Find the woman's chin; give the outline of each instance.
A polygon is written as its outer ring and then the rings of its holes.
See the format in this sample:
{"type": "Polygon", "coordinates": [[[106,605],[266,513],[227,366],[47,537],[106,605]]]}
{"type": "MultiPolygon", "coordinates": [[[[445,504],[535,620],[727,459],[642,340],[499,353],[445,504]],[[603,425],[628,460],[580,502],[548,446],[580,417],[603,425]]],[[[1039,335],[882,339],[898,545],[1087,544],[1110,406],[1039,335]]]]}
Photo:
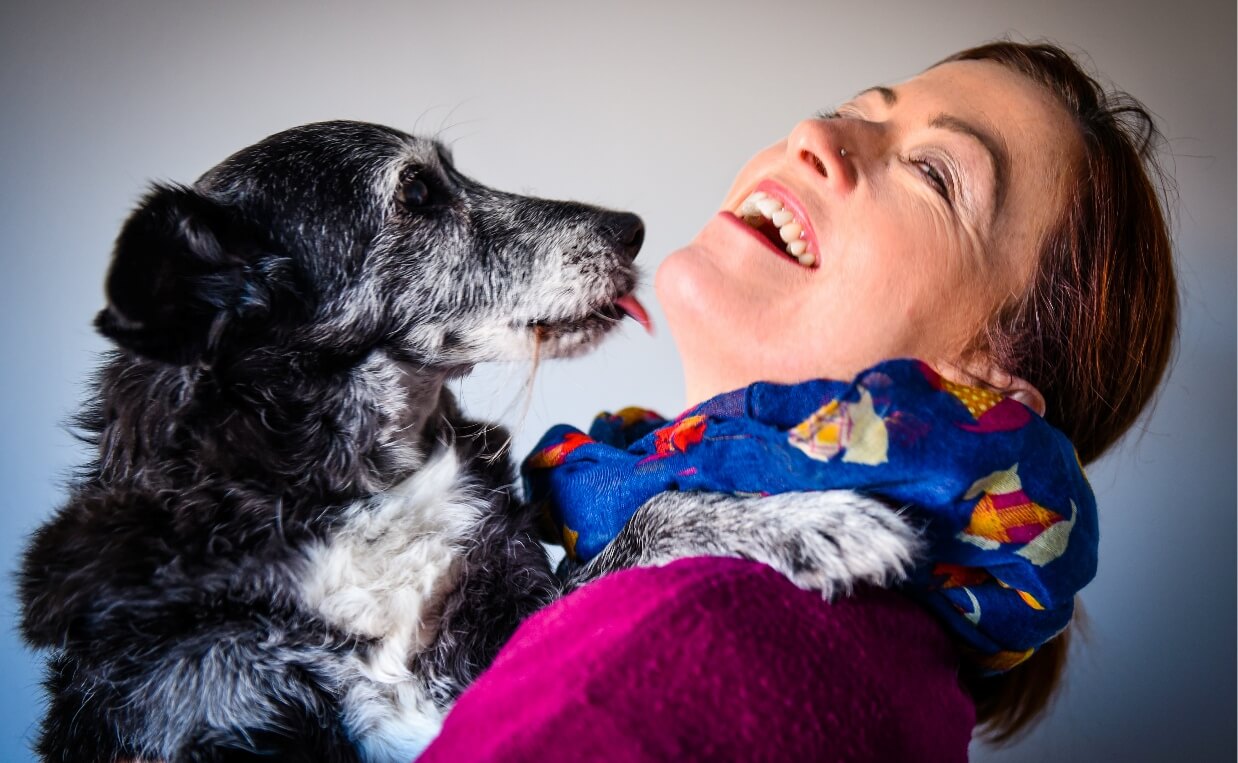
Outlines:
{"type": "Polygon", "coordinates": [[[745,299],[741,293],[735,293],[735,284],[719,267],[711,252],[696,241],[672,252],[665,258],[656,271],[654,282],[656,296],[666,316],[669,329],[682,355],[688,355],[702,344],[715,341],[719,331],[728,331],[727,326],[744,321],[745,299]]]}
{"type": "Polygon", "coordinates": [[[670,253],[661,263],[655,272],[654,287],[657,299],[667,317],[671,332],[679,342],[678,327],[686,317],[700,310],[701,298],[709,291],[708,282],[717,280],[719,274],[696,244],[690,244],[670,253]]]}
{"type": "Polygon", "coordinates": [[[734,318],[732,306],[727,305],[723,275],[705,248],[694,242],[670,253],[657,268],[654,280],[655,293],[665,315],[668,328],[681,357],[690,398],[695,380],[703,375],[711,377],[716,373],[716,363],[725,363],[723,356],[728,353],[731,343],[720,343],[718,335],[734,318]]]}
{"type": "Polygon", "coordinates": [[[654,279],[655,291],[682,361],[689,405],[758,380],[760,375],[753,366],[762,353],[759,316],[752,314],[753,302],[719,267],[708,249],[696,241],[671,253],[659,266],[654,279]]]}

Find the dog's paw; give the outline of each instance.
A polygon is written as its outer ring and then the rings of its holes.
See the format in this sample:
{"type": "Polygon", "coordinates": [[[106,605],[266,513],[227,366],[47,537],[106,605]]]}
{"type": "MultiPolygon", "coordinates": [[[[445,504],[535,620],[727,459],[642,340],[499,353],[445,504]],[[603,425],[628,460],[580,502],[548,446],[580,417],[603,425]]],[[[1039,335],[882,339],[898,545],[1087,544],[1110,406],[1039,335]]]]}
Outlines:
{"type": "Polygon", "coordinates": [[[827,598],[850,592],[856,584],[865,583],[885,586],[903,580],[924,551],[924,543],[916,529],[896,510],[877,500],[849,491],[824,491],[780,494],[754,500],[748,509],[754,512],[753,543],[741,551],[744,556],[769,564],[801,588],[818,591],[827,598]]]}
{"type": "Polygon", "coordinates": [[[827,598],[850,592],[857,583],[888,585],[903,580],[925,550],[917,529],[900,512],[875,499],[854,492],[841,490],[787,493],[761,497],[709,492],[663,492],[646,501],[606,550],[568,577],[567,591],[612,571],[634,566],[657,566],[690,556],[720,556],[737,557],[766,563],[802,588],[819,591],[827,598]]]}

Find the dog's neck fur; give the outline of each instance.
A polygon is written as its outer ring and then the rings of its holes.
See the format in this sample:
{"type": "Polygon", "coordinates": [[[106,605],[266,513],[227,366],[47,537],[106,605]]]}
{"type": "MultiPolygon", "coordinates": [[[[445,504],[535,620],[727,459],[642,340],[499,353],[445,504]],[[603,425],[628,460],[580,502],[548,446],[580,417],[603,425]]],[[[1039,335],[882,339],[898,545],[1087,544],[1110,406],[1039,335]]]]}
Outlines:
{"type": "Polygon", "coordinates": [[[418,469],[437,442],[454,443],[474,427],[462,417],[445,383],[458,369],[421,368],[397,361],[377,347],[354,361],[329,368],[294,356],[251,358],[223,373],[211,368],[174,367],[118,352],[99,374],[100,404],[78,420],[89,439],[98,442],[97,478],[107,483],[123,483],[141,490],[182,489],[221,478],[244,481],[281,498],[312,497],[316,501],[345,501],[381,491],[418,469]]]}

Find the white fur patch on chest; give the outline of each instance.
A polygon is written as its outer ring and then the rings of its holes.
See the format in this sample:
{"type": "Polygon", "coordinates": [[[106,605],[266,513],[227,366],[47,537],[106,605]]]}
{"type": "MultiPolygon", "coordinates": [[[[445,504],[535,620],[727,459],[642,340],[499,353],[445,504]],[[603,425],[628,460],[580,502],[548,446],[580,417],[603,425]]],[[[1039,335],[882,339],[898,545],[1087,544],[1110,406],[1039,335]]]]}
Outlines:
{"type": "Polygon", "coordinates": [[[412,476],[389,490],[348,507],[336,532],[328,541],[308,548],[301,592],[304,602],[331,625],[379,643],[349,662],[356,674],[344,700],[344,721],[367,760],[384,760],[423,748],[436,733],[444,711],[435,706],[408,668],[411,657],[432,643],[437,633],[437,618],[443,596],[455,587],[461,555],[487,505],[476,483],[461,473],[460,462],[451,447],[438,450],[412,476]]]}

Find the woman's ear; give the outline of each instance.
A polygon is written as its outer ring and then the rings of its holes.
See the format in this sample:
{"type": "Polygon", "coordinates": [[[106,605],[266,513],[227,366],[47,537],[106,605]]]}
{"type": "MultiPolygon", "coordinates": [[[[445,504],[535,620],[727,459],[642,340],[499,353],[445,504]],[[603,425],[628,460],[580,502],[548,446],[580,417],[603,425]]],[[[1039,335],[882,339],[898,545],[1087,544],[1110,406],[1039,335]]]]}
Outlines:
{"type": "Polygon", "coordinates": [[[1009,373],[999,367],[987,358],[961,364],[945,363],[934,363],[934,368],[943,378],[956,383],[989,389],[1021,402],[1042,417],[1045,415],[1046,407],[1045,399],[1039,390],[1027,380],[1009,373]]]}
{"type": "Polygon", "coordinates": [[[1030,408],[1043,418],[1046,411],[1046,405],[1044,397],[1036,387],[1023,378],[1007,374],[1006,377],[1009,381],[1007,388],[996,390],[1017,400],[1030,408]]]}

